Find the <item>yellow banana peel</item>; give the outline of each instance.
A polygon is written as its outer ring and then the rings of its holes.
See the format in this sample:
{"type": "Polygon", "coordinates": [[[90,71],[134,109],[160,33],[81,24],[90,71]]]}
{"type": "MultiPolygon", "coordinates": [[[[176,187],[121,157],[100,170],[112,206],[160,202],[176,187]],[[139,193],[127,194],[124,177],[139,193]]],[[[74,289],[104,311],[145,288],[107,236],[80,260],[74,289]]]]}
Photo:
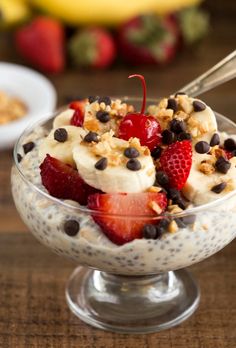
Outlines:
{"type": "Polygon", "coordinates": [[[114,0],[39,0],[28,0],[29,3],[49,14],[61,19],[66,23],[74,26],[81,25],[100,25],[115,26],[137,15],[153,12],[161,15],[178,10],[185,7],[196,5],[202,1],[200,0],[114,0]]]}
{"type": "Polygon", "coordinates": [[[30,11],[28,5],[25,0],[0,0],[0,14],[1,12],[0,21],[0,28],[7,28],[18,23],[23,21],[30,16],[30,11]]]}

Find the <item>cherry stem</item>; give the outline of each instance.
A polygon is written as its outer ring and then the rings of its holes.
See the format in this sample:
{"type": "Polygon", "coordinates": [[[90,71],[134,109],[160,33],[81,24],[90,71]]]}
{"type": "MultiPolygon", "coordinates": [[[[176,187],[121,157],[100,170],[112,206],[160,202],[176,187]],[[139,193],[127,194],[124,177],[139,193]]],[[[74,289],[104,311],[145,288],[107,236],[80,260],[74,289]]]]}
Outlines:
{"type": "Polygon", "coordinates": [[[136,77],[140,79],[142,83],[143,91],[143,101],[141,111],[140,113],[143,114],[145,113],[146,103],[146,84],[144,76],[139,74],[134,74],[132,75],[131,75],[127,78],[131,78],[136,77]]]}

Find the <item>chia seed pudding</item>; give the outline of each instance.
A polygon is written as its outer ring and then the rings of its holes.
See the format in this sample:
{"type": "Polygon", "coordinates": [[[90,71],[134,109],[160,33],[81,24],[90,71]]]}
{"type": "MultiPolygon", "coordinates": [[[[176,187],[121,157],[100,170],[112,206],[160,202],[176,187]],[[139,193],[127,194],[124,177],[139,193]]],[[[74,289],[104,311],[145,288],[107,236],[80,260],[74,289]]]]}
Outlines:
{"type": "MultiPolygon", "coordinates": [[[[140,143],[123,140],[122,147],[126,143],[130,146],[126,150],[127,162],[120,161],[109,154],[96,156],[96,169],[101,185],[96,187],[90,184],[95,179],[92,175],[86,181],[83,155],[90,156],[90,151],[101,151],[98,147],[94,150],[93,146],[101,145],[103,141],[109,142],[118,139],[117,127],[128,114],[134,112],[134,107],[120,101],[112,101],[109,97],[106,106],[94,99],[91,104],[87,99],[83,127],[71,125],[71,118],[75,116],[76,109],[71,108],[57,114],[53,121],[47,120],[26,131],[19,140],[15,150],[15,165],[12,170],[12,190],[15,203],[22,219],[39,241],[52,249],[55,253],[69,257],[82,265],[121,275],[144,275],[160,273],[189,266],[206,258],[217,252],[230,242],[236,236],[236,177],[235,136],[229,133],[236,133],[236,126],[228,120],[217,114],[218,129],[199,130],[194,114],[203,113],[206,108],[186,96],[181,95],[170,99],[175,99],[180,109],[168,109],[168,98],[164,98],[158,104],[149,106],[148,111],[160,124],[165,144],[161,142],[158,146],[162,150],[151,149],[151,153],[140,143]],[[72,199],[52,197],[42,182],[42,163],[47,154],[71,166],[76,166],[84,181],[96,189],[95,195],[113,194],[108,183],[102,181],[102,174],[107,175],[111,172],[113,181],[115,175],[126,173],[132,178],[133,182],[127,183],[134,188],[126,195],[141,194],[145,192],[167,195],[167,206],[160,211],[161,204],[152,204],[149,209],[153,210],[151,216],[128,215],[112,217],[120,227],[124,220],[135,225],[142,221],[142,235],[119,245],[103,230],[104,222],[100,223],[101,218],[94,211],[72,199]],[[172,145],[167,143],[172,135],[180,136],[184,139],[177,139],[172,144],[178,144],[184,141],[190,142],[187,135],[190,134],[192,150],[192,165],[184,186],[180,189],[181,199],[177,202],[170,196],[168,184],[165,184],[166,175],[170,179],[172,175],[160,174],[159,152],[164,153],[172,145]],[[99,127],[96,132],[100,140],[97,142],[94,132],[94,113],[100,112],[96,121],[99,127]],[[142,170],[146,166],[149,171],[148,178],[144,178],[142,170]],[[108,170],[112,160],[117,174],[108,170]],[[158,174],[153,176],[150,169],[153,163],[158,174]],[[78,133],[81,137],[82,145],[77,143],[78,133]],[[93,141],[83,144],[86,136],[93,141]],[[168,221],[164,228],[160,228],[164,220],[168,221]],[[136,188],[138,184],[143,186],[138,193],[136,188]],[[107,158],[102,161],[98,164],[99,158],[107,158]],[[197,106],[201,111],[194,111],[197,106]],[[177,123],[181,120],[185,125],[177,123]],[[139,178],[135,182],[134,175],[139,178]],[[77,128],[81,128],[80,135],[77,128]],[[163,134],[163,129],[168,131],[163,134]],[[170,137],[168,132],[173,132],[170,137]],[[154,162],[148,162],[152,158],[154,162]],[[110,135],[105,134],[112,131],[110,135]],[[106,118],[102,113],[106,113],[106,118]]],[[[113,155],[118,151],[116,147],[112,147],[113,155]]],[[[117,186],[122,184],[116,178],[117,186]]]]}

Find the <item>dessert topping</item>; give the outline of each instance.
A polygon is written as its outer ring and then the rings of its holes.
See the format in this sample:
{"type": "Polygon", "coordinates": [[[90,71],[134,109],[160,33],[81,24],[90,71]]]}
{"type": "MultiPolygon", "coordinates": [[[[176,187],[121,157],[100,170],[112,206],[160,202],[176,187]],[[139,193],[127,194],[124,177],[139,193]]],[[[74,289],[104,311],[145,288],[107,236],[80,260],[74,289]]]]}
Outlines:
{"type": "Polygon", "coordinates": [[[205,141],[200,141],[196,143],[195,148],[196,152],[200,153],[201,154],[208,153],[210,149],[210,145],[205,141]]]}
{"type": "Polygon", "coordinates": [[[22,159],[22,155],[19,153],[17,153],[17,159],[18,163],[20,163],[22,159]]]}
{"type": "Polygon", "coordinates": [[[95,168],[99,170],[105,170],[108,164],[108,161],[106,157],[103,157],[95,163],[95,168]]]}
{"type": "Polygon", "coordinates": [[[80,227],[80,225],[78,221],[76,220],[67,220],[64,224],[64,230],[67,235],[71,237],[76,236],[78,234],[80,227]]]}
{"type": "Polygon", "coordinates": [[[225,140],[224,143],[224,148],[229,151],[231,151],[236,150],[236,143],[234,139],[230,138],[229,138],[225,140]]]}
{"type": "Polygon", "coordinates": [[[168,145],[172,144],[175,140],[175,134],[171,131],[167,129],[165,129],[162,133],[162,143],[166,145],[168,145]]]}
{"type": "Polygon", "coordinates": [[[98,111],[96,114],[96,117],[99,121],[103,123],[107,123],[110,119],[109,113],[105,111],[100,111],[102,110],[98,111]]]}
{"type": "Polygon", "coordinates": [[[126,166],[129,170],[136,171],[137,171],[141,169],[141,163],[135,158],[131,158],[131,160],[130,158],[126,164],[126,166]]]}
{"type": "Polygon", "coordinates": [[[220,172],[224,174],[226,174],[230,168],[231,167],[231,163],[222,156],[218,158],[215,164],[216,169],[220,172]]]}
{"type": "Polygon", "coordinates": [[[227,184],[226,182],[222,182],[222,183],[216,185],[211,188],[211,191],[215,192],[217,194],[221,193],[225,188],[226,188],[227,184]]]}
{"type": "Polygon", "coordinates": [[[142,237],[146,239],[156,239],[157,237],[157,235],[156,226],[151,224],[148,224],[144,225],[144,226],[142,230],[142,237]]]}
{"type": "Polygon", "coordinates": [[[65,128],[59,128],[55,130],[54,135],[54,139],[59,142],[63,143],[64,142],[68,139],[68,134],[65,128]]]}
{"type": "Polygon", "coordinates": [[[202,102],[198,100],[194,100],[193,103],[193,107],[195,112],[200,112],[206,109],[206,105],[202,102]]]}
{"type": "Polygon", "coordinates": [[[171,109],[175,112],[173,113],[176,113],[178,109],[178,105],[176,100],[173,98],[169,98],[167,104],[167,109],[171,109]]]}
{"type": "Polygon", "coordinates": [[[135,158],[139,156],[140,154],[138,150],[134,147],[129,147],[127,148],[126,148],[124,152],[124,156],[131,159],[131,158],[135,158]]]}
{"type": "Polygon", "coordinates": [[[143,88],[143,101],[141,111],[140,113],[130,113],[125,116],[121,121],[119,127],[118,135],[120,139],[128,140],[132,137],[136,137],[140,139],[141,145],[146,146],[151,150],[161,143],[161,128],[159,122],[152,116],[148,116],[145,114],[146,100],[146,85],[144,77],[141,75],[135,75],[137,74],[129,76],[129,78],[137,77],[141,80],[143,88]]]}
{"type": "Polygon", "coordinates": [[[212,147],[220,144],[220,138],[218,133],[214,133],[210,141],[210,146],[212,147]]]}
{"type": "Polygon", "coordinates": [[[162,153],[160,160],[161,169],[168,175],[169,179],[169,183],[170,187],[175,188],[179,190],[183,187],[189,175],[192,163],[192,146],[190,141],[184,140],[184,141],[175,143],[168,146],[162,153]]]}
{"type": "Polygon", "coordinates": [[[35,143],[31,141],[32,142],[29,142],[23,145],[23,149],[25,154],[26,154],[31,151],[32,151],[35,146],[35,143]]]}
{"type": "Polygon", "coordinates": [[[91,143],[91,142],[98,143],[99,141],[98,134],[95,132],[89,131],[86,135],[83,140],[86,142],[91,143]]]}

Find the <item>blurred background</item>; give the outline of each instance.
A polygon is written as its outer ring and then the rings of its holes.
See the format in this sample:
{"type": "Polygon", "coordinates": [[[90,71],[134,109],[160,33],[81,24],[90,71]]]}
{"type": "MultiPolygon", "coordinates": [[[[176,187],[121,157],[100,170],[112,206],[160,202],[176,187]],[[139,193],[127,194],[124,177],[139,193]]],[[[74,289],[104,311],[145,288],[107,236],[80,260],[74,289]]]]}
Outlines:
{"type": "MultiPolygon", "coordinates": [[[[71,1],[57,0],[0,0],[0,61],[4,61],[27,65],[36,69],[48,76],[55,86],[58,94],[58,104],[63,104],[72,99],[95,94],[108,94],[112,95],[129,94],[140,94],[139,85],[134,81],[127,82],[127,76],[131,73],[143,73],[146,77],[149,95],[154,97],[171,93],[208,68],[235,48],[235,20],[236,8],[234,0],[208,0],[204,1],[196,0],[136,0],[124,1],[88,0],[84,1],[78,0],[71,1]]],[[[218,98],[214,98],[214,108],[230,115],[230,104],[234,101],[229,99],[223,104],[218,98]]],[[[212,104],[211,92],[207,101],[212,104]]]]}
{"type": "MultiPolygon", "coordinates": [[[[146,79],[148,97],[166,96],[180,88],[236,49],[236,0],[117,0],[0,0],[0,243],[1,247],[0,258],[0,347],[50,347],[54,346],[69,347],[67,340],[69,332],[76,347],[88,347],[87,340],[96,339],[96,347],[115,347],[112,336],[106,335],[106,342],[98,331],[93,331],[72,318],[68,321],[69,313],[64,302],[64,282],[73,266],[70,262],[54,255],[31,236],[15,210],[11,195],[10,182],[10,170],[12,163],[12,142],[7,143],[12,133],[24,126],[24,116],[41,117],[45,106],[51,111],[55,107],[91,95],[109,96],[129,95],[142,96],[141,85],[135,79],[127,80],[128,75],[135,73],[143,74],[146,79]],[[43,77],[31,71],[32,81],[28,84],[28,73],[4,62],[22,65],[39,72],[43,77]],[[38,339],[45,343],[37,346],[38,339]],[[81,336],[78,326],[83,329],[81,336]],[[61,319],[55,320],[60,313],[61,319]]],[[[156,347],[169,347],[170,339],[185,347],[235,347],[235,325],[236,321],[235,298],[235,242],[227,248],[194,268],[201,285],[203,295],[201,307],[196,316],[171,334],[161,333],[149,340],[156,347]],[[196,345],[191,345],[194,339],[198,340],[196,345]],[[203,335],[207,327],[209,334],[203,335]],[[220,277],[223,273],[224,285],[220,277]]],[[[233,80],[201,96],[213,109],[236,121],[236,81],[233,80]]],[[[130,347],[146,347],[147,342],[141,337],[131,339],[130,347]]],[[[127,347],[128,339],[124,337],[116,341],[118,346],[127,347]]]]}

